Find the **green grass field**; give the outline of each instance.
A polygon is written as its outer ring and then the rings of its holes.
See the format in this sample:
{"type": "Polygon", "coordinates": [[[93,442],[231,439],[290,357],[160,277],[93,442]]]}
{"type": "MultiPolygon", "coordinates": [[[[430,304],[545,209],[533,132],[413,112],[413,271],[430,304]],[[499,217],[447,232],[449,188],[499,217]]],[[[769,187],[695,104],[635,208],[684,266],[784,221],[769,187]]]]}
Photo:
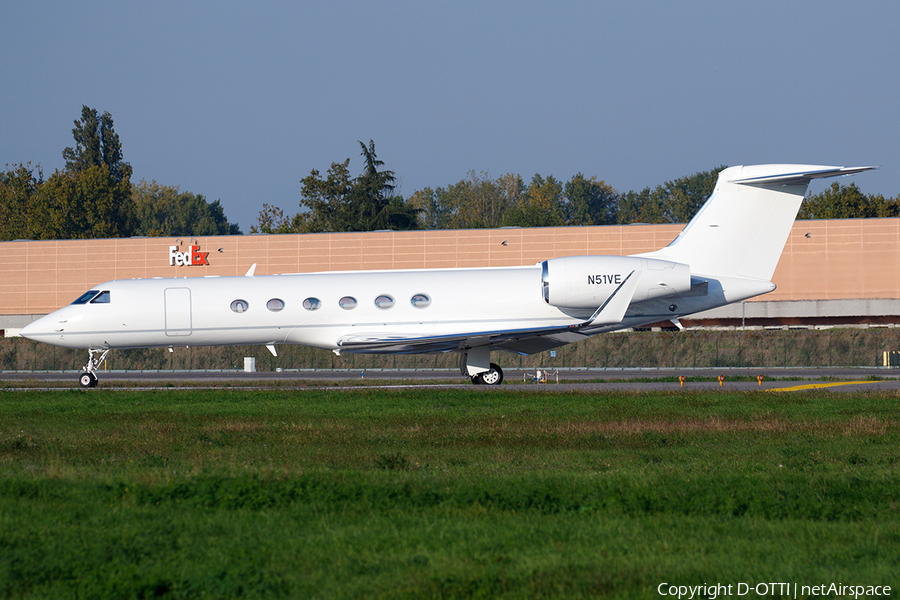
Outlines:
{"type": "Polygon", "coordinates": [[[658,584],[681,585],[793,582],[806,586],[833,583],[900,586],[900,398],[888,394],[646,393],[561,393],[482,389],[363,390],[184,391],[75,390],[0,392],[0,596],[19,598],[239,597],[354,598],[658,598],[658,584]]]}

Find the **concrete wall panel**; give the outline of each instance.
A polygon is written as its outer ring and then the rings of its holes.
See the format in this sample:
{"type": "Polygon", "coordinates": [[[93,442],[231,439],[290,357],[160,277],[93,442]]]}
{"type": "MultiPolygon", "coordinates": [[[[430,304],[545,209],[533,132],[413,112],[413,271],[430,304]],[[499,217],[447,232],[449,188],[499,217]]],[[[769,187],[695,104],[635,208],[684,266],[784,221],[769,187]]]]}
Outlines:
{"type": "MultiPolygon", "coordinates": [[[[0,315],[43,314],[69,302],[87,289],[111,279],[216,275],[243,275],[255,262],[257,275],[338,270],[506,266],[528,265],[559,256],[593,254],[626,255],[654,250],[669,244],[682,229],[683,225],[633,225],[592,227],[313,234],[230,236],[198,238],[141,238],[105,240],[35,241],[0,242],[0,315]],[[169,266],[169,245],[186,252],[193,243],[209,254],[209,266],[169,266]]],[[[784,301],[900,299],[900,219],[851,220],[799,221],[794,224],[773,279],[779,288],[758,300],[767,302],[784,301]]]]}

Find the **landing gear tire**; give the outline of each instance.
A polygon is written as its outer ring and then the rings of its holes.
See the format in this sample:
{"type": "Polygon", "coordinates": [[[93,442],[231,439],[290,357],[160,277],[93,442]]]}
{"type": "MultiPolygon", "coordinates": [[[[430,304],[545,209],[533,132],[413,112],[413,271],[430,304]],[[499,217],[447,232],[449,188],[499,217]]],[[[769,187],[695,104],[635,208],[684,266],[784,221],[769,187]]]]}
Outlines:
{"type": "Polygon", "coordinates": [[[503,379],[503,373],[501,368],[496,363],[490,363],[490,370],[478,374],[472,377],[473,384],[498,385],[502,383],[503,379]]]}
{"type": "Polygon", "coordinates": [[[109,348],[88,348],[89,358],[87,363],[83,368],[83,372],[79,378],[80,385],[84,388],[92,388],[97,386],[98,379],[94,372],[103,365],[110,350],[109,348]]]}
{"type": "Polygon", "coordinates": [[[98,380],[96,376],[92,373],[84,373],[80,376],[79,381],[80,385],[85,388],[92,388],[97,386],[98,380]]]}

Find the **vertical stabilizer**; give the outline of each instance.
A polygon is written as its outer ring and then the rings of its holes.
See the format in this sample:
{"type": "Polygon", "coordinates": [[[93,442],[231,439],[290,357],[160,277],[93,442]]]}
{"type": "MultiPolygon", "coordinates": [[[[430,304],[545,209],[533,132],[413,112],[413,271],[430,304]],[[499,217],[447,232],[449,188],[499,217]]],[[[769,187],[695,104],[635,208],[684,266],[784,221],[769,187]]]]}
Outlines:
{"type": "Polygon", "coordinates": [[[641,255],[690,265],[693,275],[749,278],[767,281],[771,279],[810,181],[819,178],[841,176],[869,170],[875,167],[847,168],[843,167],[777,164],[729,167],[720,173],[712,195],[674,241],[667,248],[641,255]]]}

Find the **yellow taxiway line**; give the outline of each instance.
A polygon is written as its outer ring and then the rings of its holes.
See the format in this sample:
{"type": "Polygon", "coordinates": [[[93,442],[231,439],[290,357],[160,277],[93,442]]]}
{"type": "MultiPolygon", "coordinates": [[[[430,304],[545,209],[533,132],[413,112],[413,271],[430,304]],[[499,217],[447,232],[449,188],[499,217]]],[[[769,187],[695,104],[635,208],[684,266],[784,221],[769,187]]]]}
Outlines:
{"type": "Polygon", "coordinates": [[[779,388],[771,388],[765,391],[774,392],[782,392],[797,391],[813,389],[824,388],[847,385],[855,385],[877,383],[873,381],[848,381],[844,382],[822,383],[779,388]]]}

